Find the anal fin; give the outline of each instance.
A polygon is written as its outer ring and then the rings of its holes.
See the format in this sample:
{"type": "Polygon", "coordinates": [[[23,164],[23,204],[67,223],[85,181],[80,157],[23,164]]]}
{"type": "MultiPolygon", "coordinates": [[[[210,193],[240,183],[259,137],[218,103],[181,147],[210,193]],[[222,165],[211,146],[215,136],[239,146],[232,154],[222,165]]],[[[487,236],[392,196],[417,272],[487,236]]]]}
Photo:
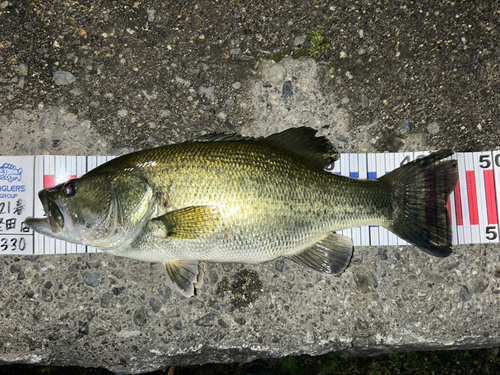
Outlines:
{"type": "Polygon", "coordinates": [[[290,257],[290,259],[301,265],[305,266],[319,272],[327,274],[340,274],[346,269],[350,262],[353,252],[353,243],[351,238],[335,233],[330,233],[329,235],[301,253],[290,257]]]}
{"type": "Polygon", "coordinates": [[[173,261],[163,263],[165,273],[172,283],[172,286],[176,289],[183,295],[188,298],[194,295],[194,287],[200,288],[203,283],[203,277],[204,273],[202,268],[199,267],[198,261],[173,260],[173,261]]]}

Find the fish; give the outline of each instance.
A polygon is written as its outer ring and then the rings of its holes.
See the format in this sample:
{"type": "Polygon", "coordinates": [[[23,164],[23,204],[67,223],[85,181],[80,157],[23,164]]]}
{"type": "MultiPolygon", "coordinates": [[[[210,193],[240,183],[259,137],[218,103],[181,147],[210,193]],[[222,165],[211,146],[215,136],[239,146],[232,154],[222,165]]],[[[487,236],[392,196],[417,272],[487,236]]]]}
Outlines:
{"type": "Polygon", "coordinates": [[[255,138],[224,134],[208,135],[193,141],[134,152],[108,161],[82,176],[38,192],[46,217],[28,218],[25,222],[28,227],[41,234],[73,243],[91,246],[111,254],[143,261],[162,263],[171,285],[186,297],[192,297],[202,282],[203,269],[200,262],[231,262],[255,264],[286,257],[299,264],[325,274],[339,275],[349,266],[353,253],[352,239],[339,233],[343,229],[366,225],[381,225],[428,254],[438,257],[451,255],[452,235],[446,203],[458,179],[456,160],[443,160],[453,153],[444,149],[410,162],[377,179],[356,179],[334,174],[328,171],[341,156],[327,138],[316,135],[316,130],[299,126],[265,137],[255,138]]]}
{"type": "Polygon", "coordinates": [[[0,168],[0,180],[6,180],[10,182],[11,183],[15,181],[16,180],[21,181],[22,177],[22,173],[23,169],[21,168],[17,168],[12,164],[8,163],[4,163],[0,168]]]}

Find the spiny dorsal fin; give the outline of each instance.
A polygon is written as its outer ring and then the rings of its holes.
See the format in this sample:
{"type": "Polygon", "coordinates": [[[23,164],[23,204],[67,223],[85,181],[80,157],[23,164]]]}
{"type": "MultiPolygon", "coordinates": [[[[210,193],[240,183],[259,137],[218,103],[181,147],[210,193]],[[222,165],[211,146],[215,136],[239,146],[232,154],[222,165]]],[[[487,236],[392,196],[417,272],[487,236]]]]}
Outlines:
{"type": "Polygon", "coordinates": [[[151,220],[152,229],[156,236],[166,238],[193,239],[200,238],[209,233],[213,232],[218,223],[218,212],[213,206],[193,206],[169,212],[164,215],[158,217],[151,220]]]}
{"type": "Polygon", "coordinates": [[[201,137],[195,140],[197,142],[213,142],[236,141],[263,141],[272,143],[315,162],[321,168],[325,168],[340,158],[340,155],[334,147],[324,136],[316,137],[316,130],[308,127],[301,127],[297,128],[292,128],[279,133],[273,134],[265,138],[261,137],[254,138],[252,137],[246,137],[236,134],[209,134],[201,137]]]}
{"type": "Polygon", "coordinates": [[[264,141],[276,144],[288,150],[314,161],[319,167],[324,168],[333,163],[340,158],[340,154],[324,136],[316,137],[316,130],[308,127],[301,127],[297,128],[292,128],[276,134],[271,135],[265,138],[264,141]]]}
{"type": "Polygon", "coordinates": [[[316,271],[327,274],[340,274],[346,269],[350,262],[353,252],[353,243],[350,238],[336,233],[330,233],[323,239],[301,253],[290,257],[290,259],[301,265],[308,267],[316,271]]]}

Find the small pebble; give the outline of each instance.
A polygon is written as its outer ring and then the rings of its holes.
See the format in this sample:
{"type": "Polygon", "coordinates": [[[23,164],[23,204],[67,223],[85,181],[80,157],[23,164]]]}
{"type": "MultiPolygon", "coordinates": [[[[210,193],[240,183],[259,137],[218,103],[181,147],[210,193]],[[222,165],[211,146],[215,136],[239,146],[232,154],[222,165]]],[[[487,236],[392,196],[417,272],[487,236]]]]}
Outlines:
{"type": "Polygon", "coordinates": [[[147,318],[146,311],[144,307],[141,307],[135,311],[133,315],[133,319],[134,323],[138,326],[144,326],[147,322],[147,318]]]}
{"type": "Polygon", "coordinates": [[[31,22],[28,22],[24,23],[24,28],[28,31],[32,31],[35,27],[33,23],[31,22]]]}
{"type": "Polygon", "coordinates": [[[99,277],[88,272],[87,272],[83,274],[83,279],[86,284],[92,287],[95,287],[99,285],[99,277]]]}
{"type": "Polygon", "coordinates": [[[234,320],[237,324],[242,325],[244,325],[246,322],[247,321],[243,318],[234,318],[234,320]]]}
{"type": "Polygon", "coordinates": [[[154,313],[158,313],[160,310],[162,306],[161,302],[157,299],[155,298],[151,298],[149,302],[149,304],[151,308],[154,313]]]}
{"type": "Polygon", "coordinates": [[[203,301],[195,300],[194,302],[193,300],[193,305],[197,308],[203,308],[205,304],[205,302],[203,301]]]}
{"type": "Polygon", "coordinates": [[[52,293],[47,289],[46,288],[42,288],[42,300],[46,302],[51,302],[53,299],[52,293]]]}
{"type": "Polygon", "coordinates": [[[282,272],[284,268],[284,262],[285,264],[284,260],[283,260],[280,259],[275,261],[275,266],[276,270],[282,272]]]}
{"type": "Polygon", "coordinates": [[[462,285],[460,288],[458,295],[462,302],[468,302],[471,298],[471,294],[469,290],[466,286],[462,285]]]}
{"type": "Polygon", "coordinates": [[[114,270],[112,271],[112,275],[118,278],[119,279],[123,278],[125,275],[125,274],[122,270],[118,269],[119,270],[114,270]]]}
{"type": "Polygon", "coordinates": [[[119,287],[121,288],[116,287],[112,289],[113,294],[117,296],[121,294],[126,288],[124,287],[119,287]]]}
{"type": "Polygon", "coordinates": [[[401,125],[401,127],[397,129],[396,133],[398,136],[403,135],[409,132],[410,130],[410,128],[411,122],[407,120],[401,125]]]}
{"type": "Polygon", "coordinates": [[[111,301],[114,295],[108,292],[101,297],[101,307],[105,308],[109,307],[111,301]]]}
{"type": "Polygon", "coordinates": [[[129,297],[127,296],[122,296],[124,297],[120,298],[119,303],[122,305],[126,305],[129,299],[129,297]]]}
{"type": "Polygon", "coordinates": [[[19,264],[12,264],[10,268],[11,273],[19,273],[21,269],[21,265],[19,264]]]}
{"type": "Polygon", "coordinates": [[[255,59],[254,56],[248,55],[241,55],[237,57],[241,60],[251,60],[255,59]]]}
{"type": "Polygon", "coordinates": [[[119,110],[117,114],[118,114],[118,116],[122,117],[126,117],[128,114],[128,110],[124,109],[120,109],[122,110],[119,110]]]}
{"type": "Polygon", "coordinates": [[[431,134],[437,134],[439,132],[440,128],[439,124],[436,122],[431,122],[427,127],[428,132],[431,134]]]}
{"type": "Polygon", "coordinates": [[[362,97],[362,107],[366,109],[367,108],[369,108],[370,104],[370,102],[368,98],[364,95],[362,97]]]}
{"type": "Polygon", "coordinates": [[[294,40],[294,46],[298,47],[302,45],[306,42],[306,36],[296,36],[294,40]]]}
{"type": "Polygon", "coordinates": [[[208,314],[193,322],[198,326],[207,327],[211,327],[214,325],[214,321],[215,317],[214,314],[208,314]]]}
{"type": "Polygon", "coordinates": [[[209,284],[216,284],[218,281],[218,274],[214,271],[210,271],[210,272],[208,276],[209,280],[209,284]]]}
{"type": "Polygon", "coordinates": [[[218,322],[219,326],[221,326],[223,328],[228,328],[229,326],[229,324],[224,321],[225,320],[219,319],[218,322]]]}
{"type": "Polygon", "coordinates": [[[20,64],[19,65],[19,73],[23,76],[27,76],[28,74],[28,65],[27,65],[23,63],[22,63],[20,64]]]}
{"type": "Polygon", "coordinates": [[[163,110],[160,110],[159,113],[159,117],[161,118],[165,118],[169,116],[170,116],[171,112],[167,109],[163,110]]]}
{"type": "Polygon", "coordinates": [[[89,322],[87,321],[83,322],[80,322],[79,324],[79,328],[78,332],[81,334],[86,335],[88,335],[90,330],[89,329],[89,322]]]}
{"type": "Polygon", "coordinates": [[[27,297],[31,299],[32,298],[33,298],[35,293],[31,290],[28,290],[25,294],[27,297]]]}
{"type": "Polygon", "coordinates": [[[56,71],[53,76],[54,81],[56,85],[60,86],[63,85],[67,85],[72,83],[76,81],[76,80],[75,76],[71,73],[66,71],[56,71]]]}
{"type": "MultiPolygon", "coordinates": [[[[286,77],[286,69],[280,64],[274,64],[269,70],[269,77],[271,82],[274,86],[278,86],[282,84],[286,77]]],[[[265,84],[264,87],[268,87],[265,84]]],[[[271,87],[273,86],[268,86],[271,87]]]]}
{"type": "Polygon", "coordinates": [[[292,82],[290,81],[285,81],[282,88],[282,96],[285,100],[292,97],[293,95],[292,82]]]}
{"type": "Polygon", "coordinates": [[[158,293],[164,298],[168,300],[171,294],[171,290],[170,287],[166,286],[161,286],[157,288],[158,293]]]}
{"type": "Polygon", "coordinates": [[[148,22],[153,22],[155,18],[155,16],[156,10],[154,9],[147,9],[147,11],[146,11],[148,15],[148,22]]]}
{"type": "Polygon", "coordinates": [[[237,55],[241,54],[241,49],[239,48],[235,48],[230,50],[230,55],[237,55]]]}
{"type": "Polygon", "coordinates": [[[26,277],[24,272],[22,268],[21,268],[18,274],[17,280],[19,280],[20,281],[25,279],[25,277],[26,277]]]}
{"type": "Polygon", "coordinates": [[[216,97],[214,92],[214,88],[213,86],[206,88],[208,87],[201,86],[199,89],[199,94],[212,102],[214,102],[216,101],[216,97]]]}
{"type": "Polygon", "coordinates": [[[242,88],[241,87],[241,83],[240,82],[236,82],[232,84],[232,87],[237,90],[238,89],[242,88]]]}

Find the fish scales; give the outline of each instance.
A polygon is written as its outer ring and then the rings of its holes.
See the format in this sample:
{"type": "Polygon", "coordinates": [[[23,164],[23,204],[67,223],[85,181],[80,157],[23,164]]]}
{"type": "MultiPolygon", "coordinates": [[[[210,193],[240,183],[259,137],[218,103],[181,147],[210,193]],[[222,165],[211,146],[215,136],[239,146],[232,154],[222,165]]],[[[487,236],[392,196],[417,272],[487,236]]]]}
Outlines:
{"type": "Polygon", "coordinates": [[[160,261],[165,258],[258,263],[284,255],[292,255],[313,244],[328,231],[334,231],[369,223],[380,223],[388,209],[390,198],[386,191],[377,187],[381,182],[357,180],[331,174],[291,152],[265,143],[233,141],[234,142],[194,143],[175,145],[131,155],[119,161],[147,177],[154,190],[161,194],[157,204],[159,215],[185,207],[196,206],[215,206],[219,212],[220,220],[216,230],[209,236],[187,242],[182,239],[174,240],[166,247],[146,234],[137,240],[136,254],[137,258],[150,261],[160,261]],[[166,201],[168,207],[162,209],[166,201]]]}

